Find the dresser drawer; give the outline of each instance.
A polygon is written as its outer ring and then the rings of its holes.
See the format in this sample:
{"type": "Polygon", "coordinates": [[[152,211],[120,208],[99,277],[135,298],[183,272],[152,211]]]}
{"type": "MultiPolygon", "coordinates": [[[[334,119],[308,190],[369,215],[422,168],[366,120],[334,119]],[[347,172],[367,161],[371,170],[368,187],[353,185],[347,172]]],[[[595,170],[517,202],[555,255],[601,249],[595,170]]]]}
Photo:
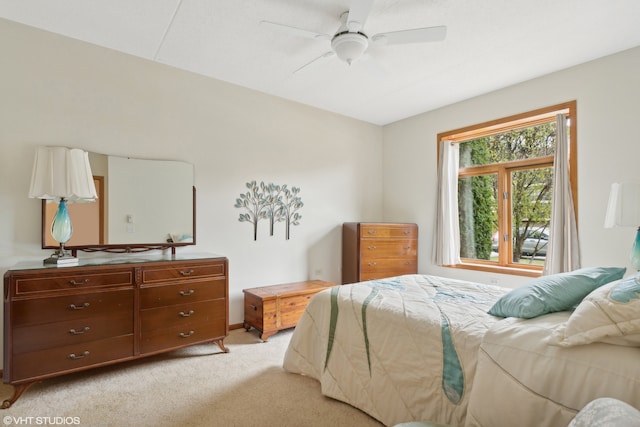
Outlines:
{"type": "Polygon", "coordinates": [[[178,266],[166,267],[145,267],[142,271],[142,283],[149,284],[159,282],[164,282],[177,279],[193,279],[216,276],[226,276],[225,263],[208,263],[206,264],[187,264],[178,266]]]}
{"type": "Polygon", "coordinates": [[[391,239],[390,240],[362,241],[360,254],[362,259],[373,259],[405,257],[417,257],[417,240],[391,239]]]}
{"type": "Polygon", "coordinates": [[[76,273],[60,274],[49,277],[45,276],[35,277],[17,277],[15,280],[15,295],[20,296],[55,291],[67,291],[76,292],[80,289],[92,289],[104,287],[128,286],[133,287],[133,269],[125,269],[127,270],[93,273],[76,273]]]}
{"type": "Polygon", "coordinates": [[[62,296],[56,297],[39,298],[18,300],[14,301],[10,309],[13,328],[17,327],[88,318],[105,317],[118,313],[133,313],[134,290],[125,290],[62,296]]]}
{"type": "Polygon", "coordinates": [[[111,362],[133,356],[133,334],[101,340],[25,353],[13,357],[11,381],[16,382],[50,374],[59,374],[107,362],[111,362]]]}
{"type": "Polygon", "coordinates": [[[417,270],[417,259],[413,258],[394,258],[396,259],[391,258],[387,259],[379,259],[362,262],[360,270],[360,279],[361,281],[407,274],[415,274],[417,270]]]}
{"type": "Polygon", "coordinates": [[[372,223],[370,224],[360,224],[360,236],[362,239],[373,238],[417,238],[417,226],[413,224],[376,224],[372,223]]]}
{"type": "Polygon", "coordinates": [[[215,318],[205,322],[159,329],[141,334],[140,347],[141,354],[157,352],[169,349],[182,347],[187,345],[219,339],[226,337],[227,333],[225,314],[222,314],[220,318],[215,318]]]}
{"type": "Polygon", "coordinates": [[[14,355],[33,351],[84,343],[91,341],[132,334],[134,329],[133,313],[131,310],[127,312],[112,313],[108,316],[99,317],[97,316],[74,320],[15,328],[13,332],[13,350],[14,355]]]}
{"type": "Polygon", "coordinates": [[[186,328],[192,325],[212,322],[216,319],[225,318],[226,314],[226,299],[216,299],[212,300],[175,305],[144,310],[141,311],[141,332],[144,334],[159,329],[170,327],[177,327],[186,328]]]}
{"type": "Polygon", "coordinates": [[[140,290],[140,307],[143,309],[201,301],[226,297],[226,278],[222,278],[192,280],[185,282],[175,283],[166,285],[148,286],[143,286],[140,290]]]}

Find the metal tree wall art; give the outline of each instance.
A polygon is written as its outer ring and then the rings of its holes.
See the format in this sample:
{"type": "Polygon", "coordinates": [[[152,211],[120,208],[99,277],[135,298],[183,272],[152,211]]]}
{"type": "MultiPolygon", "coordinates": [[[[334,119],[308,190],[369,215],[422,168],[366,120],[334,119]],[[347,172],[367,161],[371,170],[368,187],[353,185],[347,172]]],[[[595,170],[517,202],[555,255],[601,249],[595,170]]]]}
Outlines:
{"type": "Polygon", "coordinates": [[[249,191],[240,194],[240,197],[236,199],[235,207],[245,209],[246,213],[239,214],[239,222],[247,222],[253,224],[254,240],[257,240],[257,236],[258,222],[262,219],[269,219],[270,236],[274,235],[275,222],[285,222],[285,236],[288,241],[290,238],[290,229],[291,225],[299,225],[302,216],[298,211],[303,207],[303,203],[299,194],[301,189],[297,187],[288,188],[287,185],[277,185],[272,183],[266,184],[262,182],[258,185],[256,181],[246,183],[246,186],[249,191]]]}

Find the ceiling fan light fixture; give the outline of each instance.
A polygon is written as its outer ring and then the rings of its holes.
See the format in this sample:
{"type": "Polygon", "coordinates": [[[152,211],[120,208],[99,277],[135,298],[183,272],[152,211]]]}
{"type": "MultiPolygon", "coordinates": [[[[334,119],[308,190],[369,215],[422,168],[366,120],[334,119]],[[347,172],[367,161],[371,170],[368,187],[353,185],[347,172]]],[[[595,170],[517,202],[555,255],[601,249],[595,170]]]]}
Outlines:
{"type": "Polygon", "coordinates": [[[364,53],[368,46],[368,40],[367,36],[359,32],[344,32],[335,35],[331,41],[331,45],[338,58],[350,65],[354,61],[358,59],[364,53]]]}

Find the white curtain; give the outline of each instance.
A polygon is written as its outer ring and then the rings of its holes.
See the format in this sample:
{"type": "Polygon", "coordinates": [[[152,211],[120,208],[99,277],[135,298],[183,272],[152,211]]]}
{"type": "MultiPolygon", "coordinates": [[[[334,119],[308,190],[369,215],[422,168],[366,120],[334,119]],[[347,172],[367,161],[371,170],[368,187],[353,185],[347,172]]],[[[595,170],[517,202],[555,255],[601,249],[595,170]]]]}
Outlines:
{"type": "Polygon", "coordinates": [[[457,189],[459,161],[459,145],[448,141],[441,141],[438,175],[438,192],[436,222],[436,234],[435,261],[437,265],[452,265],[460,263],[460,240],[458,206],[458,193],[457,189]]]}
{"type": "Polygon", "coordinates": [[[580,255],[576,220],[569,176],[569,150],[566,126],[566,118],[565,114],[558,114],[556,118],[557,135],[554,162],[552,207],[549,240],[543,274],[546,275],[570,271],[580,268],[580,255]]]}

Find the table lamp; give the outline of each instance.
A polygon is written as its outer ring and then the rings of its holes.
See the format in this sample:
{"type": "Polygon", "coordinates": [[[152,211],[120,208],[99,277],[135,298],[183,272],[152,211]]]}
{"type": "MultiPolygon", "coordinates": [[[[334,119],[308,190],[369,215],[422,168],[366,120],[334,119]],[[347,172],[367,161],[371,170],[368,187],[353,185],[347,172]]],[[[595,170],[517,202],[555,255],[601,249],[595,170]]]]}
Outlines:
{"type": "Polygon", "coordinates": [[[48,258],[44,260],[44,264],[65,265],[78,264],[78,259],[70,254],[64,246],[71,237],[73,230],[66,203],[81,202],[92,202],[96,200],[97,196],[88,157],[88,153],[82,150],[64,147],[38,147],[36,151],[32,174],[29,197],[59,201],[59,206],[51,226],[51,233],[53,237],[61,246],[48,258]]]}
{"type": "MultiPolygon", "coordinates": [[[[624,181],[626,182],[614,183],[612,184],[605,221],[605,228],[613,228],[614,226],[629,227],[637,227],[636,236],[631,250],[630,259],[632,264],[636,271],[640,272],[640,181],[624,181]]],[[[640,278],[640,273],[637,274],[636,279],[640,278]]]]}

